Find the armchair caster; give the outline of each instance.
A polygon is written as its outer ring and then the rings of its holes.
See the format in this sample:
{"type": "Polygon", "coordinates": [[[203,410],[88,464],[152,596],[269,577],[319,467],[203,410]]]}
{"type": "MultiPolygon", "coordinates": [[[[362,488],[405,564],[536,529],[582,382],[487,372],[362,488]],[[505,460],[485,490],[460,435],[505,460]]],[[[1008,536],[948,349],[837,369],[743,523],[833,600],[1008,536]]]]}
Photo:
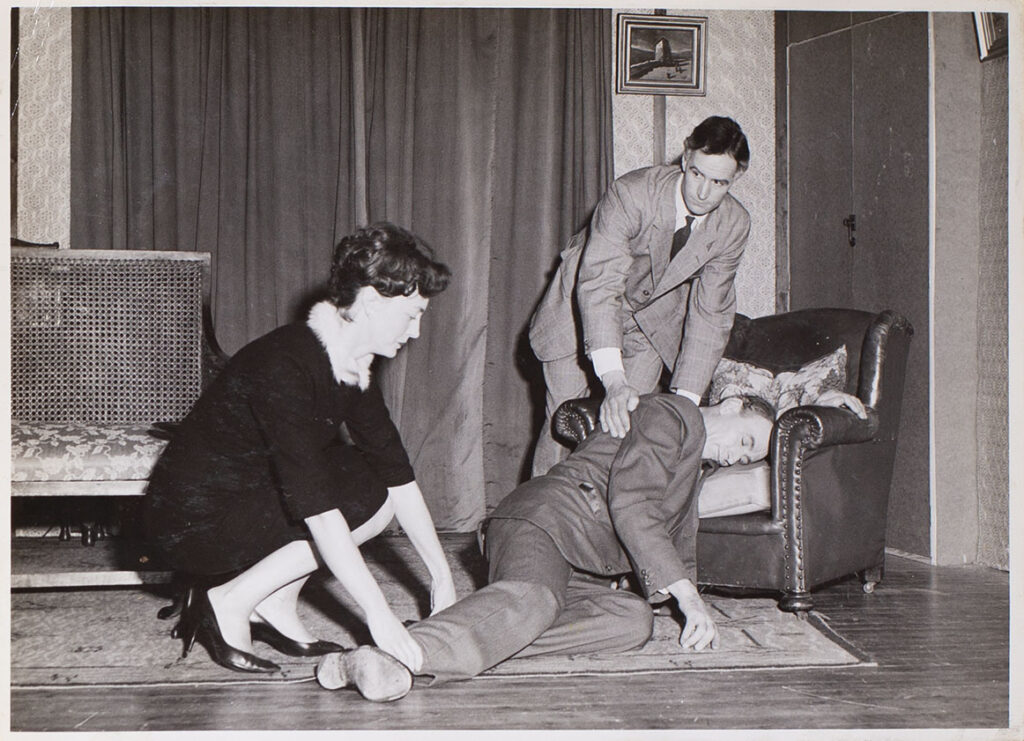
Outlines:
{"type": "Polygon", "coordinates": [[[869,594],[873,593],[878,582],[881,581],[883,574],[883,566],[879,566],[867,569],[862,574],[862,588],[864,593],[869,594]]]}
{"type": "Polygon", "coordinates": [[[813,607],[813,601],[809,592],[786,592],[779,602],[779,609],[785,612],[795,613],[800,619],[806,619],[808,613],[813,607]]]}

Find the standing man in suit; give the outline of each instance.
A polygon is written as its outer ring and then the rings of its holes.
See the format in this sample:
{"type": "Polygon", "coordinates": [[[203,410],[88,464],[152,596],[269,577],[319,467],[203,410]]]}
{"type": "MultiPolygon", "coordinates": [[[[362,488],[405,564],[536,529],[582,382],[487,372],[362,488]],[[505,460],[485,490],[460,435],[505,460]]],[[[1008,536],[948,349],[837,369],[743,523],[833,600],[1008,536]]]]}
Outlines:
{"type": "Polygon", "coordinates": [[[408,667],[369,645],[323,658],[317,668],[317,679],[327,690],[353,685],[369,700],[396,700],[410,689],[412,673],[432,676],[436,682],[470,678],[512,656],[624,651],[644,645],[652,633],[653,613],[650,604],[674,599],[686,619],[678,642],[686,649],[716,648],[719,632],[696,587],[697,486],[703,457],[725,465],[758,460],[767,454],[775,412],[767,402],[755,397],[732,397],[714,406],[699,408],[684,396],[662,393],[643,395],[633,413],[634,423],[622,440],[598,429],[546,474],[523,483],[500,503],[488,520],[485,551],[489,562],[489,584],[408,629],[422,649],[422,662],[408,667]],[[616,577],[632,573],[643,596],[609,586],[616,577]]]}
{"type": "Polygon", "coordinates": [[[630,428],[630,414],[636,407],[640,394],[657,390],[664,367],[671,372],[670,390],[699,403],[725,347],[732,325],[736,304],[734,281],[749,231],[749,214],[729,191],[749,165],[749,147],[740,126],[730,118],[713,116],[700,123],[686,140],[680,169],[670,164],[631,171],[614,182],[598,204],[588,229],[576,234],[561,256],[560,266],[532,318],[529,335],[532,348],[543,366],[546,388],[546,418],[534,452],[533,476],[541,475],[566,455],[566,449],[551,436],[551,417],[562,401],[587,395],[591,368],[605,389],[599,418],[602,429],[621,439],[630,428]]]}

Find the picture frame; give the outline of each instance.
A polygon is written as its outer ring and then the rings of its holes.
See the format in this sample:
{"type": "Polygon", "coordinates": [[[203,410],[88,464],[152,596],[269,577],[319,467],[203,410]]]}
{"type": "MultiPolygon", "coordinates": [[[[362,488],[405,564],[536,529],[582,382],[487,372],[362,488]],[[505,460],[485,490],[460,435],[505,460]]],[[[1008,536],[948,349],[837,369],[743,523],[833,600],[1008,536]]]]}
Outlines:
{"type": "Polygon", "coordinates": [[[1008,54],[1008,18],[1006,13],[973,12],[977,36],[980,60],[985,61],[1008,54]]]}
{"type": "Polygon", "coordinates": [[[706,96],[707,17],[639,14],[618,14],[617,30],[616,93],[706,96]]]}

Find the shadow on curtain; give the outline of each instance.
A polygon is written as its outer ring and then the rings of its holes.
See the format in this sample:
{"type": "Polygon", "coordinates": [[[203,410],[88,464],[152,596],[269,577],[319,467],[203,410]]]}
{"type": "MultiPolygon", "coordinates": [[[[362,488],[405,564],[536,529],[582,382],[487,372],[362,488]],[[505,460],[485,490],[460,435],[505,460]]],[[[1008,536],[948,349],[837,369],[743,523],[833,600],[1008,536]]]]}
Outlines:
{"type": "Polygon", "coordinates": [[[201,8],[76,8],[73,13],[72,242],[78,248],[202,250],[214,254],[214,321],[221,344],[230,352],[285,322],[299,320],[325,279],[333,244],[362,223],[387,219],[411,229],[430,243],[455,274],[451,287],[432,301],[419,338],[378,371],[437,526],[467,532],[524,476],[542,405],[543,382],[524,338],[526,324],[564,241],[584,222],[611,178],[611,24],[608,10],[502,9],[201,8]]]}

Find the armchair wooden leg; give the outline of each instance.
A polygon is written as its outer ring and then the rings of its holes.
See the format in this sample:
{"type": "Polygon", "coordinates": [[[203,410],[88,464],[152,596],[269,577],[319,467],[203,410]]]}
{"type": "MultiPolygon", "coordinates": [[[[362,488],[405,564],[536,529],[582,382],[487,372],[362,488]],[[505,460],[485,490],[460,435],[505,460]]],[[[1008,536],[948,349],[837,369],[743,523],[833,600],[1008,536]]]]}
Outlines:
{"type": "Polygon", "coordinates": [[[877,566],[865,570],[862,574],[862,587],[864,592],[869,594],[873,592],[877,583],[881,581],[884,573],[884,566],[877,566]]]}
{"type": "Polygon", "coordinates": [[[793,613],[802,619],[806,619],[806,615],[813,607],[813,601],[809,592],[786,592],[779,602],[779,608],[783,611],[793,613]]]}

